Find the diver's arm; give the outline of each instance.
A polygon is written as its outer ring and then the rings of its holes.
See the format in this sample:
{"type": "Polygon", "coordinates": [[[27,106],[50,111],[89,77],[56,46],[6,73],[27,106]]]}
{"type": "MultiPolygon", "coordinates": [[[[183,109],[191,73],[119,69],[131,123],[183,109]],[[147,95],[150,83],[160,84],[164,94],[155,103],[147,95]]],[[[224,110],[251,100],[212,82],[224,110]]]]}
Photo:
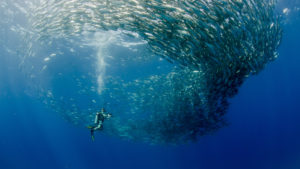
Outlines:
{"type": "Polygon", "coordinates": [[[111,118],[112,115],[109,113],[105,114],[104,113],[104,117],[108,119],[111,118]]]}

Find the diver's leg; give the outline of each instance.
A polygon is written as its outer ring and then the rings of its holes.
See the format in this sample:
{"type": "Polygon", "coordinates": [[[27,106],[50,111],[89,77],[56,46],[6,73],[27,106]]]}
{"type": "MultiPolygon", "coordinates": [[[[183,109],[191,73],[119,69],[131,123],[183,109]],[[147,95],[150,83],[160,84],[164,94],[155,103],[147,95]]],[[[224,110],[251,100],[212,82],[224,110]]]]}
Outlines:
{"type": "Polygon", "coordinates": [[[94,140],[94,130],[92,128],[91,132],[91,136],[93,142],[94,140]]]}
{"type": "Polygon", "coordinates": [[[103,122],[101,121],[99,121],[99,125],[98,125],[100,130],[102,130],[103,126],[103,122]]]}
{"type": "Polygon", "coordinates": [[[98,130],[102,129],[102,121],[99,121],[98,125],[94,128],[94,130],[98,130]]]}

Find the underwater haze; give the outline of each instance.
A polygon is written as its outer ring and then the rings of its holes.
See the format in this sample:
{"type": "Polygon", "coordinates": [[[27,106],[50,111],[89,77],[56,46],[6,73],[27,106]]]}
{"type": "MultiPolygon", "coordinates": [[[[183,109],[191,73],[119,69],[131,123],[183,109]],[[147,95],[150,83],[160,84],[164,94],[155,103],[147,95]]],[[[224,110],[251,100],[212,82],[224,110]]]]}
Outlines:
{"type": "Polygon", "coordinates": [[[157,169],[300,169],[300,119],[298,102],[300,94],[299,44],[300,40],[300,1],[294,0],[166,0],[113,0],[109,1],[95,0],[2,0],[0,6],[0,169],[99,169],[130,169],[134,168],[157,169]],[[103,108],[113,116],[104,120],[101,130],[95,132],[95,141],[91,137],[91,132],[88,126],[93,126],[95,115],[103,108]]]}

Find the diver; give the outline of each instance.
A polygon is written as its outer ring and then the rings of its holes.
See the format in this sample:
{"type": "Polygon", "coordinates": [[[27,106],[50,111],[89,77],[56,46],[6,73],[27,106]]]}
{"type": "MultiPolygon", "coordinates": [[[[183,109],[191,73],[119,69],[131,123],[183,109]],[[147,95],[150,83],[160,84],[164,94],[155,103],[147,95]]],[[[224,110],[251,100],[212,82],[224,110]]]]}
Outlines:
{"type": "Polygon", "coordinates": [[[104,108],[102,108],[101,111],[96,113],[94,124],[96,125],[92,126],[88,126],[87,128],[89,128],[91,132],[91,137],[93,142],[94,140],[94,132],[98,130],[102,130],[103,128],[103,123],[105,119],[109,119],[111,116],[112,115],[108,113],[104,113],[106,112],[104,108]]]}

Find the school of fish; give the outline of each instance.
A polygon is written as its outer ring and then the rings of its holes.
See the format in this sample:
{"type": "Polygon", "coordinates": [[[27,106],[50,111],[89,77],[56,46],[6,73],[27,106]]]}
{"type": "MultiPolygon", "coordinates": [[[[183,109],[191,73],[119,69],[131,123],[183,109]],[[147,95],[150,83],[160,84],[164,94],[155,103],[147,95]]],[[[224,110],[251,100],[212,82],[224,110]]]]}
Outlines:
{"type": "MultiPolygon", "coordinates": [[[[280,44],[282,36],[281,19],[275,12],[276,0],[46,0],[38,0],[33,3],[26,3],[30,9],[28,24],[31,30],[27,36],[28,44],[34,41],[47,46],[55,45],[56,39],[64,39],[70,43],[87,32],[108,31],[116,31],[121,30],[131,36],[132,32],[137,34],[147,45],[147,50],[157,57],[161,58],[176,66],[169,72],[127,82],[108,76],[106,80],[108,87],[101,95],[105,95],[115,102],[126,105],[124,109],[119,109],[114,114],[112,119],[106,122],[103,132],[131,140],[137,140],[155,144],[175,144],[195,141],[200,137],[214,132],[227,124],[224,119],[228,106],[228,98],[232,97],[237,94],[239,88],[248,76],[259,73],[267,64],[278,57],[277,50],[280,44]]],[[[41,97],[47,98],[45,103],[49,104],[74,124],[85,125],[94,117],[90,115],[91,108],[78,112],[75,105],[62,109],[60,103],[63,99],[55,98],[50,90],[43,90],[41,97]],[[76,119],[73,112],[77,112],[76,119]]],[[[27,52],[27,59],[33,54],[31,48],[27,52]]],[[[98,99],[88,99],[94,102],[98,99]]]]}

